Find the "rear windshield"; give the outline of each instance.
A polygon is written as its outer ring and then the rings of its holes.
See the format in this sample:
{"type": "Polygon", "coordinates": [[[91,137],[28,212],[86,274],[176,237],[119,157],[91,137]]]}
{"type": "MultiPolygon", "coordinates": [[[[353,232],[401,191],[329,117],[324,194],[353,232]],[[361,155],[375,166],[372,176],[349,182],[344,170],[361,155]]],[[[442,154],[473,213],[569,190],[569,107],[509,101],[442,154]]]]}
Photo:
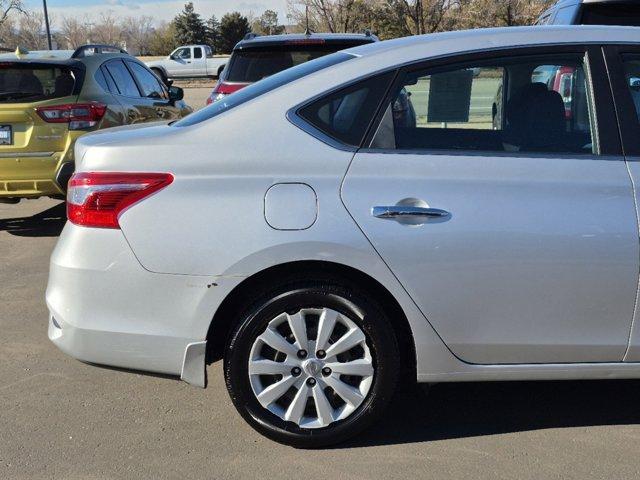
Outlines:
{"type": "Polygon", "coordinates": [[[606,25],[629,26],[640,26],[640,4],[634,2],[633,4],[617,4],[619,3],[596,5],[598,4],[583,4],[581,23],[587,25],[606,25]]]}
{"type": "Polygon", "coordinates": [[[219,101],[213,103],[195,113],[191,114],[172,124],[173,126],[180,127],[190,126],[212,118],[235,107],[260,96],[279,87],[321,70],[354,58],[351,54],[339,52],[297,66],[278,73],[261,81],[257,82],[230,95],[219,101]]]}
{"type": "Polygon", "coordinates": [[[14,64],[0,64],[0,103],[10,103],[33,102],[69,96],[74,92],[76,81],[76,75],[70,68],[50,65],[14,64]]]}
{"type": "Polygon", "coordinates": [[[362,42],[334,42],[314,45],[303,44],[274,45],[262,47],[253,47],[243,50],[234,50],[225,80],[231,82],[241,82],[250,83],[258,81],[281,71],[341,50],[362,44],[362,42]]]}

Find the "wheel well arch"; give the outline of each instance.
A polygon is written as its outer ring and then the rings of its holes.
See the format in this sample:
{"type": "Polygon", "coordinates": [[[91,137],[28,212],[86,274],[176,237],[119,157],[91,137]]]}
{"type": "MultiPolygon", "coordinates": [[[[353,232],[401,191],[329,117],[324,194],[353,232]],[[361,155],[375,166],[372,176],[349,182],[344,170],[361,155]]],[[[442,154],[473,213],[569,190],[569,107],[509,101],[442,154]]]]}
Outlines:
{"type": "Polygon", "coordinates": [[[229,336],[238,319],[237,316],[246,305],[246,301],[261,285],[265,285],[304,273],[306,275],[329,275],[342,278],[349,282],[360,286],[375,297],[380,303],[391,323],[397,336],[402,357],[402,372],[408,374],[407,378],[416,379],[416,358],[415,344],[411,328],[403,309],[388,289],[375,279],[362,271],[346,265],[332,262],[312,260],[314,261],[298,261],[281,264],[264,269],[246,278],[229,293],[217,309],[211,322],[207,334],[207,364],[222,359],[229,336]]]}

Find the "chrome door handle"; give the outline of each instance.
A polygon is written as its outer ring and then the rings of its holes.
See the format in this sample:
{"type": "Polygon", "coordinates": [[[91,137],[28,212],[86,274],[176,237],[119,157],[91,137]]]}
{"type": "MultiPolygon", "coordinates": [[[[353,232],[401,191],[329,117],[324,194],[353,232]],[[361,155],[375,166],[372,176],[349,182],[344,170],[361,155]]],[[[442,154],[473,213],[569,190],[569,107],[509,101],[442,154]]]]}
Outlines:
{"type": "Polygon", "coordinates": [[[392,206],[374,206],[372,209],[372,215],[377,218],[387,219],[402,218],[414,218],[418,217],[437,218],[447,217],[450,215],[447,211],[435,208],[434,208],[400,205],[396,205],[392,206]]]}

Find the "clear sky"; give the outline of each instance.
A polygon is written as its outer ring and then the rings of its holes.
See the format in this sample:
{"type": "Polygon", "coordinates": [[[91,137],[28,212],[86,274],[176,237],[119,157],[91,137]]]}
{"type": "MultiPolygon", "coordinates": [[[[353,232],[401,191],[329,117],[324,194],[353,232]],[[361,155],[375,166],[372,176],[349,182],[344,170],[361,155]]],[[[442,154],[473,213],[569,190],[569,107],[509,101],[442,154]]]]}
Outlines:
{"type": "MultiPolygon", "coordinates": [[[[145,15],[152,16],[156,21],[172,19],[184,6],[187,0],[46,0],[51,14],[56,18],[63,16],[76,16],[80,18],[86,15],[95,16],[101,12],[110,10],[119,16],[132,16],[145,15]]],[[[236,10],[244,14],[252,12],[258,15],[267,9],[275,10],[279,15],[280,22],[285,23],[287,11],[286,0],[192,0],[196,11],[206,18],[214,14],[219,17],[228,12],[236,10]]],[[[42,9],[42,0],[25,0],[27,7],[34,10],[42,9]]]]}

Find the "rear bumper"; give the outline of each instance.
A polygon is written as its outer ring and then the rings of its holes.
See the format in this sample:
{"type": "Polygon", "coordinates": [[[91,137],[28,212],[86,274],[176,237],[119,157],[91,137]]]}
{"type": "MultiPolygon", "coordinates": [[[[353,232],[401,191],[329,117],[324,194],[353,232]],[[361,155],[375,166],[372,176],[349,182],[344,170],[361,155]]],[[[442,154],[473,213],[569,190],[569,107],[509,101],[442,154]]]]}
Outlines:
{"type": "Polygon", "coordinates": [[[66,353],[82,361],[119,367],[182,376],[191,383],[201,384],[193,379],[204,373],[204,350],[195,348],[193,344],[203,345],[214,313],[223,299],[242,279],[198,276],[158,274],[147,271],[138,262],[120,230],[83,228],[67,223],[52,255],[46,297],[49,314],[49,339],[66,353]],[[201,362],[196,367],[192,362],[201,362]]]}
{"type": "Polygon", "coordinates": [[[8,154],[0,153],[0,197],[15,197],[24,198],[46,196],[65,195],[66,181],[68,181],[69,170],[73,171],[73,161],[68,159],[66,152],[42,152],[32,156],[23,155],[15,156],[8,154]]]}

